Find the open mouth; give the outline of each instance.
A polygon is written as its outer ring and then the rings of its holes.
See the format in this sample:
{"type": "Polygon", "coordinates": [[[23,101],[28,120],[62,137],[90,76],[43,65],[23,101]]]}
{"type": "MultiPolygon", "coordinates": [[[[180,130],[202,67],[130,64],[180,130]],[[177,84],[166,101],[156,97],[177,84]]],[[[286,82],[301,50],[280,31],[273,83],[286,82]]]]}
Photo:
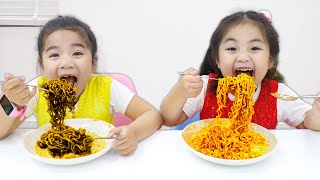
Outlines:
{"type": "Polygon", "coordinates": [[[64,76],[62,77],[61,78],[66,80],[72,84],[73,84],[74,87],[77,81],[77,77],[73,76],[64,76]]]}
{"type": "Polygon", "coordinates": [[[237,70],[236,68],[235,75],[237,76],[242,73],[248,74],[247,75],[252,77],[253,75],[253,69],[251,68],[238,68],[237,70]]]}

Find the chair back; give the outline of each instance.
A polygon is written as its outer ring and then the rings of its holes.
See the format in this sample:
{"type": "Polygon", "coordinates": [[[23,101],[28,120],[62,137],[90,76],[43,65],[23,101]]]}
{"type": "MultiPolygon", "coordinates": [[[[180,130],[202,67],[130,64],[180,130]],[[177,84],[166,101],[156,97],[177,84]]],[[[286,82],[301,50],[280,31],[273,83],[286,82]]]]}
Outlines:
{"type": "MultiPolygon", "coordinates": [[[[106,74],[119,82],[124,85],[128,87],[133,93],[137,94],[135,87],[131,79],[126,75],[119,73],[108,73],[106,74]]],[[[127,125],[134,121],[133,120],[126,116],[120,113],[116,112],[114,112],[114,126],[116,127],[124,125],[127,125]]]]}

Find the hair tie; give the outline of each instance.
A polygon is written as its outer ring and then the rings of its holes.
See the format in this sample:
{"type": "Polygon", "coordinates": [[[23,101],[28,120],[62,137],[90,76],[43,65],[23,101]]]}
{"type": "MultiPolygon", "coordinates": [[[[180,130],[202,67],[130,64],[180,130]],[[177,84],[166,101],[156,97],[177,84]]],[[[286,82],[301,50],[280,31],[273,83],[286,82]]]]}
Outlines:
{"type": "Polygon", "coordinates": [[[271,23],[272,19],[271,13],[269,11],[265,10],[263,10],[259,11],[260,14],[265,17],[268,22],[271,23]]]}

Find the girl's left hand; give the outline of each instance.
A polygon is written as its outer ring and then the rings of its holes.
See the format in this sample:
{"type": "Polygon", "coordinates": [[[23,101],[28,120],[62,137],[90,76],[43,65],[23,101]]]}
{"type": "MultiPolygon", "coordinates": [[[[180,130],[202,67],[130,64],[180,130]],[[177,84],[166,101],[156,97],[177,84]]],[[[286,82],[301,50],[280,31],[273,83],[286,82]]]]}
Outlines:
{"type": "Polygon", "coordinates": [[[120,136],[121,138],[122,139],[117,139],[113,141],[113,144],[115,148],[121,155],[126,156],[133,154],[137,147],[138,142],[136,137],[132,129],[128,126],[121,126],[111,130],[107,136],[107,137],[120,136]]]}
{"type": "Polygon", "coordinates": [[[316,110],[320,111],[320,97],[316,97],[314,100],[313,107],[313,109],[318,109],[316,110]]]}

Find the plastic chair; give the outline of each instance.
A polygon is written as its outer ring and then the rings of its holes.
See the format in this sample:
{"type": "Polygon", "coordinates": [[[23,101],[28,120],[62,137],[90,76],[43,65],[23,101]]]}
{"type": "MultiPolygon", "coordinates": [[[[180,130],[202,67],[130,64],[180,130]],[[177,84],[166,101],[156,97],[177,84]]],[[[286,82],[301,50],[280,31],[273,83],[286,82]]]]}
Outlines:
{"type": "MultiPolygon", "coordinates": [[[[131,79],[126,75],[118,73],[107,73],[107,75],[108,75],[119,82],[128,87],[133,93],[137,94],[135,87],[131,79]]],[[[122,114],[117,112],[114,112],[114,126],[116,127],[124,125],[127,125],[134,121],[133,120],[122,114]]]]}
{"type": "Polygon", "coordinates": [[[200,120],[200,114],[198,111],[193,117],[188,119],[184,122],[176,126],[174,126],[170,129],[175,130],[182,130],[188,125],[193,122],[200,120]]]}

